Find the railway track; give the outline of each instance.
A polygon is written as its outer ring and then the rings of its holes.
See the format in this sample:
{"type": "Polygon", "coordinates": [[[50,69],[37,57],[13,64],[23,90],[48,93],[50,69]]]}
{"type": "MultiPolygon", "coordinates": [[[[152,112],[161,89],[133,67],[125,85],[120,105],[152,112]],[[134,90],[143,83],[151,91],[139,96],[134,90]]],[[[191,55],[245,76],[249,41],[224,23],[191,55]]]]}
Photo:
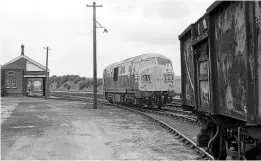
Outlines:
{"type": "Polygon", "coordinates": [[[121,108],[132,112],[138,114],[142,115],[146,117],[152,121],[159,124],[160,125],[170,133],[174,135],[176,138],[177,139],[184,143],[185,143],[185,145],[192,149],[194,149],[200,156],[196,159],[205,160],[214,160],[213,156],[210,155],[205,149],[198,147],[196,143],[186,136],[172,126],[165,122],[155,116],[152,115],[135,109],[120,105],[115,105],[121,108]]]}
{"type": "MultiPolygon", "coordinates": [[[[181,119],[181,120],[190,122],[196,125],[199,125],[199,123],[196,117],[194,115],[193,117],[191,113],[182,113],[187,111],[176,111],[175,113],[175,110],[167,111],[169,110],[159,109],[151,109],[141,108],[143,109],[139,108],[135,108],[136,110],[140,110],[141,112],[152,113],[158,115],[165,116],[169,117],[173,119],[181,119]]],[[[132,108],[134,108],[133,106],[132,108]]]]}
{"type": "MultiPolygon", "coordinates": [[[[188,111],[184,111],[179,109],[170,109],[167,107],[165,107],[161,109],[154,108],[156,109],[142,108],[136,108],[136,110],[141,110],[142,112],[153,113],[159,115],[161,115],[176,119],[179,119],[190,122],[194,124],[199,125],[199,123],[196,117],[192,115],[194,114],[193,113],[188,111]]],[[[83,101],[89,101],[92,99],[90,98],[76,95],[75,97],[74,93],[70,94],[71,93],[62,94],[64,93],[52,93],[53,96],[57,96],[61,99],[68,99],[73,98],[74,100],[83,101]]],[[[100,98],[102,98],[101,95],[98,99],[99,102],[108,102],[105,100],[100,98]]],[[[88,96],[90,95],[91,97],[91,94],[88,94],[88,96]]],[[[131,107],[134,108],[136,107],[131,107]]],[[[173,105],[172,106],[173,108],[173,105]]]]}
{"type": "MultiPolygon", "coordinates": [[[[205,160],[214,160],[213,156],[210,155],[205,149],[198,147],[196,143],[190,138],[186,136],[183,134],[169,123],[160,117],[165,116],[172,118],[178,119],[182,119],[184,121],[188,121],[194,124],[198,124],[197,119],[189,114],[183,115],[185,114],[180,114],[171,112],[167,112],[162,110],[140,109],[140,108],[129,107],[117,104],[111,104],[107,102],[108,101],[102,99],[98,99],[98,102],[104,105],[115,106],[132,112],[146,117],[150,120],[156,123],[157,123],[165,129],[170,133],[174,135],[177,139],[184,143],[187,147],[194,150],[200,156],[196,159],[205,160]]],[[[56,94],[52,93],[54,94],[51,95],[56,96],[52,98],[55,99],[59,99],[75,101],[80,101],[91,102],[92,99],[90,98],[79,96],[56,94]]]]}

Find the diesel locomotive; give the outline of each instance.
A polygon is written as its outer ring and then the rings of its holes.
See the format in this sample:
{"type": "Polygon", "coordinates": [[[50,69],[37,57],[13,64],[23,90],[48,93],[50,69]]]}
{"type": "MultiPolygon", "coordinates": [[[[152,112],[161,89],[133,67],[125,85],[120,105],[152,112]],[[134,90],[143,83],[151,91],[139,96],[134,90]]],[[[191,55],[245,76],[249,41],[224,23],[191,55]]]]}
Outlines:
{"type": "Polygon", "coordinates": [[[181,53],[182,97],[184,109],[191,110],[195,112],[201,124],[201,129],[197,138],[199,146],[208,148],[216,160],[217,159],[221,160],[228,159],[248,159],[261,160],[261,1],[216,1],[207,9],[205,14],[197,21],[186,28],[183,33],[179,36],[181,53]]]}
{"type": "Polygon", "coordinates": [[[106,100],[112,103],[120,103],[129,104],[135,105],[139,107],[143,107],[160,108],[167,103],[169,103],[172,101],[172,97],[175,96],[175,88],[174,84],[175,80],[175,73],[174,73],[171,60],[164,56],[160,54],[144,54],[142,55],[136,56],[110,65],[104,69],[103,76],[104,93],[106,100]]]}

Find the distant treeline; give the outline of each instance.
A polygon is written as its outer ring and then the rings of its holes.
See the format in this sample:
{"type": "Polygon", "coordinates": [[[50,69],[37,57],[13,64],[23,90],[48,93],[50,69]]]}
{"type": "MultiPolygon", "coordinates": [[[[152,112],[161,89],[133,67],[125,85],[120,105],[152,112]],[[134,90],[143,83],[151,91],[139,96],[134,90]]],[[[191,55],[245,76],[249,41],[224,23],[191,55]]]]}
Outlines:
{"type": "MultiPolygon", "coordinates": [[[[54,75],[49,78],[49,84],[54,83],[56,82],[57,84],[56,88],[62,87],[60,86],[62,85],[64,84],[64,85],[65,87],[70,88],[69,82],[71,83],[78,84],[76,83],[80,82],[79,85],[79,90],[93,86],[93,78],[81,77],[78,75],[70,75],[58,76],[54,75]],[[65,85],[64,83],[66,83],[65,85]]],[[[103,82],[101,78],[98,78],[97,84],[98,86],[102,85],[102,81],[103,82]]]]}

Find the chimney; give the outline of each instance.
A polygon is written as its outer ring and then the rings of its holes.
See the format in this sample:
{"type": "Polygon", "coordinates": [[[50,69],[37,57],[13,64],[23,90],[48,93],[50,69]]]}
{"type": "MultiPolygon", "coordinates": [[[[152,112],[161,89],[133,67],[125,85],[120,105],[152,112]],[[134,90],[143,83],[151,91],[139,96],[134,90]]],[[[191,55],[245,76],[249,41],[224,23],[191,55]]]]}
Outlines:
{"type": "Polygon", "coordinates": [[[24,45],[21,45],[21,55],[24,55],[24,45]]]}

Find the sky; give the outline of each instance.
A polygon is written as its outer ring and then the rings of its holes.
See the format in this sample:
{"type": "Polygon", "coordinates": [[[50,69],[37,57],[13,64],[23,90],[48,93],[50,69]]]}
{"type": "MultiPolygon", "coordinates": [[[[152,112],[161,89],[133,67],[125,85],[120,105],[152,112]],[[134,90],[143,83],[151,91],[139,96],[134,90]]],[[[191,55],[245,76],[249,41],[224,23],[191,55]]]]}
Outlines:
{"type": "MultiPolygon", "coordinates": [[[[94,1],[86,0],[0,0],[0,64],[2,65],[15,58],[21,54],[21,45],[25,44],[25,55],[45,66],[46,58],[46,51],[43,47],[50,46],[48,66],[50,70],[50,75],[78,75],[88,77],[93,77],[93,9],[85,5],[92,5],[94,1]]],[[[210,0],[99,0],[95,3],[103,6],[96,9],[96,13],[97,21],[108,30],[108,33],[103,33],[103,29],[97,27],[97,76],[102,77],[103,70],[110,64],[135,56],[147,53],[160,53],[171,59],[173,66],[176,75],[180,75],[180,43],[178,37],[190,24],[194,22],[204,14],[206,10],[214,1],[210,0]]]]}

